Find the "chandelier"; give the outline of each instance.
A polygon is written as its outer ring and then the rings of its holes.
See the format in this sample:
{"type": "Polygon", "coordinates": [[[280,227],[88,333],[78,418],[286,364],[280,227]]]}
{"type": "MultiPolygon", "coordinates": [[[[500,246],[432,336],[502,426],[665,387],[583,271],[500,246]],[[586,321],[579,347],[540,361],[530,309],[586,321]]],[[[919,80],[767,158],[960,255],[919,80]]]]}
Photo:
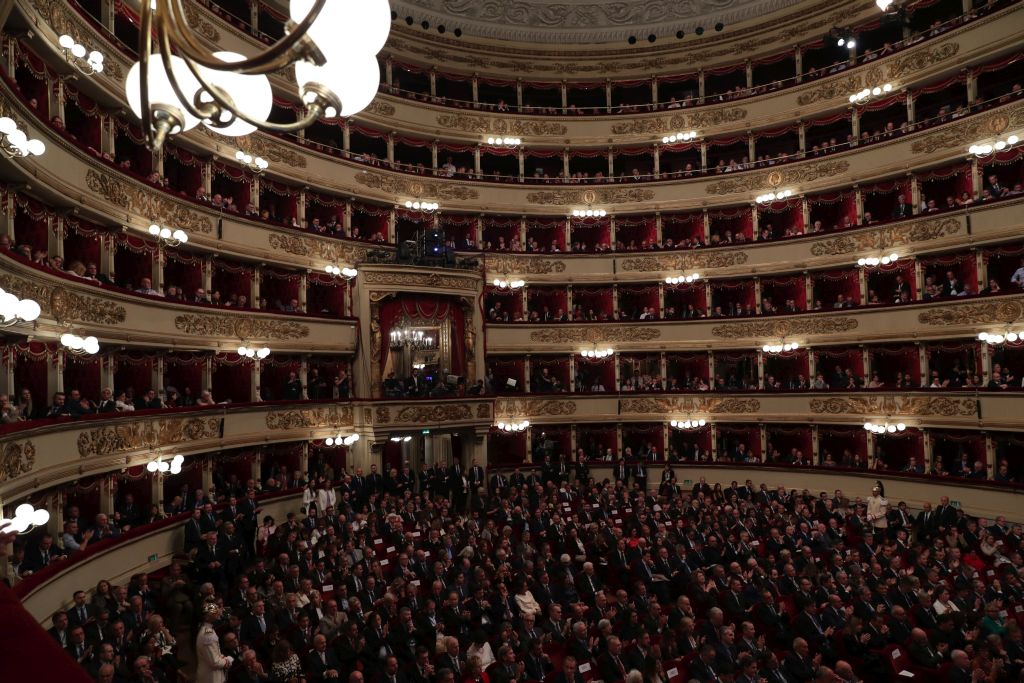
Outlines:
{"type": "Polygon", "coordinates": [[[582,356],[586,358],[599,359],[605,358],[611,356],[615,351],[611,348],[598,348],[596,347],[592,349],[585,349],[580,352],[582,356]]]}
{"type": "Polygon", "coordinates": [[[149,473],[180,474],[184,460],[184,456],[179,454],[174,456],[170,462],[164,461],[161,455],[147,463],[146,468],[149,473]]]}
{"type": "Polygon", "coordinates": [[[405,208],[420,211],[427,213],[433,212],[439,210],[439,204],[436,202],[430,202],[415,200],[407,200],[404,204],[405,208]]]}
{"type": "Polygon", "coordinates": [[[500,421],[495,425],[499,431],[510,433],[522,432],[530,426],[530,422],[527,420],[521,420],[523,421],[511,422],[500,421]]]}
{"type": "Polygon", "coordinates": [[[18,534],[23,534],[32,530],[37,527],[42,527],[46,525],[50,519],[50,515],[48,511],[44,509],[37,509],[32,505],[27,502],[18,506],[15,510],[15,516],[10,519],[6,519],[0,518],[0,533],[12,531],[18,534]]]}
{"type": "Polygon", "coordinates": [[[895,433],[905,431],[906,426],[903,422],[893,423],[886,422],[884,423],[876,423],[868,422],[864,424],[864,429],[876,434],[895,433]]]}
{"type": "Polygon", "coordinates": [[[684,420],[671,420],[669,424],[673,428],[680,430],[688,430],[697,429],[703,427],[707,424],[705,419],[688,419],[684,420]]]}
{"type": "Polygon", "coordinates": [[[235,152],[235,160],[242,164],[246,169],[255,174],[259,175],[266,171],[269,166],[269,162],[262,158],[240,150],[235,152]]]}
{"type": "Polygon", "coordinates": [[[788,189],[777,192],[770,192],[760,195],[755,198],[755,201],[760,204],[767,204],[779,200],[784,200],[792,195],[792,191],[788,189]]]}
{"type": "Polygon", "coordinates": [[[325,266],[325,272],[336,277],[342,277],[348,280],[350,280],[356,277],[358,273],[357,269],[351,267],[345,266],[340,267],[332,264],[325,266]]]}
{"type": "Polygon", "coordinates": [[[45,144],[37,139],[29,139],[27,135],[12,118],[4,116],[0,118],[0,150],[9,158],[21,158],[42,155],[45,151],[45,144]]]}
{"type": "Polygon", "coordinates": [[[1002,333],[996,333],[982,332],[977,335],[977,339],[989,345],[1000,345],[1004,343],[1015,343],[1024,338],[1024,329],[1019,330],[1007,330],[1002,333]]]}
{"type": "Polygon", "coordinates": [[[679,142],[687,142],[696,139],[697,135],[696,131],[690,131],[688,132],[683,132],[664,136],[661,140],[663,144],[669,144],[679,142]]]}
{"type": "Polygon", "coordinates": [[[389,438],[390,441],[396,443],[406,443],[412,441],[412,435],[406,435],[402,436],[400,435],[396,435],[389,438]]]}
{"type": "Polygon", "coordinates": [[[251,358],[264,359],[270,355],[271,351],[268,347],[265,346],[257,348],[248,346],[244,343],[237,348],[238,355],[247,358],[251,358]]]}
{"type": "Polygon", "coordinates": [[[861,267],[874,267],[880,265],[888,265],[897,262],[899,257],[897,253],[892,253],[878,257],[871,257],[861,258],[857,260],[857,265],[861,267]]]}
{"type": "Polygon", "coordinates": [[[64,34],[59,37],[58,42],[63,52],[66,61],[84,76],[89,76],[103,72],[104,66],[104,55],[96,50],[87,53],[85,46],[77,42],[71,35],[64,34]]]}
{"type": "Polygon", "coordinates": [[[93,355],[99,352],[99,346],[98,339],[94,336],[89,336],[83,337],[69,332],[61,335],[60,342],[63,347],[73,354],[82,356],[89,355],[93,355]]]}
{"type": "Polygon", "coordinates": [[[594,209],[588,208],[586,209],[574,209],[571,216],[579,218],[582,217],[584,218],[595,217],[604,217],[607,215],[607,211],[603,209],[594,209]]]}
{"type": "Polygon", "coordinates": [[[852,103],[860,103],[865,101],[871,97],[876,97],[882,94],[891,92],[893,88],[890,83],[885,83],[884,85],[871,88],[865,88],[860,91],[849,96],[849,101],[852,103]]]}
{"type": "Polygon", "coordinates": [[[184,0],[152,0],[141,2],[138,56],[126,79],[126,95],[131,110],[141,119],[149,148],[158,150],[167,138],[202,124],[225,136],[244,136],[258,129],[279,133],[292,133],[308,127],[321,118],[349,117],[361,111],[376,97],[381,73],[375,56],[389,37],[391,18],[388,0],[363,0],[356,5],[338,0],[290,0],[286,35],[254,56],[209,51],[189,23],[184,0]],[[274,99],[267,74],[293,69],[299,97],[306,110],[291,123],[275,123],[268,120],[274,99]]]}
{"type": "Polygon", "coordinates": [[[172,230],[169,228],[155,224],[151,224],[148,230],[149,234],[157,238],[167,246],[175,247],[188,242],[188,235],[183,230],[179,229],[172,230]]]}
{"type": "Polygon", "coordinates": [[[1020,141],[1020,137],[1014,133],[1004,139],[1000,138],[993,141],[978,143],[970,146],[968,150],[969,154],[980,157],[986,156],[995,151],[1002,151],[1008,147],[1015,145],[1020,141]]]}
{"type": "Polygon", "coordinates": [[[700,277],[700,275],[694,272],[693,274],[684,276],[671,276],[665,278],[665,283],[670,285],[689,284],[697,281],[700,277]]]}
{"type": "Polygon", "coordinates": [[[428,335],[421,330],[417,330],[409,328],[404,325],[391,331],[389,335],[391,349],[408,348],[412,350],[422,350],[434,348],[436,341],[434,337],[428,335]]]}
{"type": "Polygon", "coordinates": [[[32,322],[38,319],[41,313],[40,305],[32,299],[21,299],[15,295],[0,288],[0,327],[8,327],[19,323],[32,322]]]}
{"type": "Polygon", "coordinates": [[[797,342],[787,342],[789,343],[770,344],[766,344],[761,347],[761,350],[766,353],[775,354],[792,351],[801,347],[797,342]]]}
{"type": "Polygon", "coordinates": [[[331,437],[327,437],[324,442],[326,446],[331,447],[335,446],[340,447],[345,446],[349,446],[360,440],[360,436],[357,434],[346,435],[338,434],[337,436],[331,437]]]}
{"type": "Polygon", "coordinates": [[[522,140],[517,137],[488,137],[486,141],[488,145],[512,147],[518,146],[522,144],[522,140]]]}
{"type": "Polygon", "coordinates": [[[506,277],[507,278],[495,278],[492,283],[497,288],[503,290],[515,290],[520,289],[526,285],[525,281],[521,279],[514,279],[506,277]]]}

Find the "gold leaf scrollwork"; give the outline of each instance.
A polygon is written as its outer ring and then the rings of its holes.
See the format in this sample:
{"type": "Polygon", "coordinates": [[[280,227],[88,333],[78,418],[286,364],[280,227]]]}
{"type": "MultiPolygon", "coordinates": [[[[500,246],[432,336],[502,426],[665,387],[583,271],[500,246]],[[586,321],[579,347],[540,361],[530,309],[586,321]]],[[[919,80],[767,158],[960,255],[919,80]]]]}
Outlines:
{"type": "Polygon", "coordinates": [[[714,269],[723,268],[745,264],[749,258],[747,252],[732,250],[721,251],[689,251],[677,253],[627,258],[622,261],[621,267],[623,271],[643,272],[675,270],[702,269],[714,269]]]}
{"type": "Polygon", "coordinates": [[[49,286],[5,273],[0,275],[0,287],[21,298],[32,298],[40,304],[42,314],[50,316],[59,323],[72,322],[86,322],[107,325],[117,325],[125,322],[127,316],[125,308],[113,302],[96,297],[79,294],[63,286],[49,286]]]}
{"type": "Polygon", "coordinates": [[[942,127],[940,130],[917,139],[911,145],[911,152],[915,154],[928,154],[947,149],[956,149],[963,150],[965,141],[975,140],[997,135],[1006,130],[1016,116],[1024,117],[1024,105],[1017,105],[1010,109],[1004,109],[986,116],[975,117],[942,127]]]}
{"type": "Polygon", "coordinates": [[[574,415],[577,410],[576,401],[548,399],[535,400],[525,399],[500,399],[495,406],[495,416],[505,418],[551,416],[567,416],[574,415]]]}
{"type": "Polygon", "coordinates": [[[798,95],[797,102],[800,106],[806,106],[818,102],[824,102],[841,97],[848,97],[850,93],[857,92],[863,87],[863,80],[860,74],[850,74],[832,79],[828,79],[809,90],[798,95]]]}
{"type": "Polygon", "coordinates": [[[672,398],[646,398],[624,399],[620,401],[620,411],[624,414],[645,414],[668,415],[676,413],[725,414],[752,414],[760,411],[760,403],[759,399],[704,397],[674,397],[672,398]]]}
{"type": "Polygon", "coordinates": [[[390,408],[383,406],[378,406],[375,410],[375,415],[374,422],[377,424],[388,424],[391,422],[390,415],[390,408]]]}
{"type": "Polygon", "coordinates": [[[521,256],[487,256],[486,261],[487,272],[499,274],[533,275],[557,273],[563,273],[567,268],[563,261],[539,257],[521,256]]]}
{"type": "Polygon", "coordinates": [[[569,128],[559,123],[555,122],[520,120],[513,120],[505,118],[480,116],[464,114],[442,114],[437,116],[437,124],[443,128],[484,135],[506,135],[539,137],[550,136],[563,136],[567,134],[569,128]]]}
{"type": "Polygon", "coordinates": [[[670,117],[650,118],[640,118],[614,123],[611,129],[613,135],[650,135],[679,130],[696,129],[706,130],[713,127],[734,123],[744,120],[747,116],[747,110],[742,108],[726,108],[702,112],[678,113],[670,117]]]}
{"type": "Polygon", "coordinates": [[[306,338],[310,333],[309,327],[293,321],[273,320],[255,318],[190,314],[186,314],[175,317],[175,328],[188,335],[212,337],[232,337],[242,339],[277,340],[294,340],[306,338]]]}
{"type": "Polygon", "coordinates": [[[440,423],[454,421],[469,420],[473,418],[473,412],[468,404],[456,404],[452,405],[414,406],[406,406],[399,408],[396,418],[397,423],[427,423],[440,423]]]}
{"type": "Polygon", "coordinates": [[[349,426],[353,424],[353,410],[351,406],[333,406],[318,408],[279,410],[271,411],[266,414],[266,427],[271,430],[291,430],[307,428],[317,428],[341,426],[349,426]]]}
{"type": "Polygon", "coordinates": [[[491,417],[491,408],[490,404],[486,403],[482,403],[477,405],[476,412],[476,417],[482,419],[486,419],[491,417]]]}
{"type": "Polygon", "coordinates": [[[269,245],[274,249],[298,256],[320,259],[334,263],[341,262],[357,265],[365,260],[368,251],[366,247],[352,245],[338,240],[324,239],[312,237],[277,233],[270,233],[269,238],[269,245]]]}
{"type": "Polygon", "coordinates": [[[216,438],[220,438],[222,418],[217,417],[185,418],[143,420],[128,423],[106,426],[81,432],[77,441],[78,450],[81,457],[99,456],[216,438]]]}
{"type": "Polygon", "coordinates": [[[597,325],[585,327],[554,327],[532,331],[530,337],[531,341],[546,343],[593,343],[616,342],[648,341],[660,338],[661,332],[659,328],[606,325],[597,325]]]}
{"type": "Polygon", "coordinates": [[[396,113],[396,108],[390,104],[377,99],[375,99],[364,111],[365,113],[383,116],[392,116],[396,113]]]}
{"type": "Polygon", "coordinates": [[[851,331],[858,327],[858,319],[854,316],[831,316],[827,317],[812,317],[787,320],[769,320],[729,323],[713,327],[712,336],[727,339],[760,338],[782,338],[794,335],[826,334],[851,331]]]}
{"type": "Polygon", "coordinates": [[[811,182],[820,179],[846,173],[849,169],[849,162],[844,160],[833,160],[796,165],[782,170],[758,172],[720,180],[711,183],[705,187],[706,193],[712,195],[724,195],[750,192],[785,185],[811,182]],[[770,182],[776,173],[777,182],[770,182]]]}
{"type": "Polygon", "coordinates": [[[635,188],[612,188],[593,190],[562,190],[540,191],[528,193],[526,197],[527,201],[532,204],[549,205],[581,204],[582,203],[615,204],[636,203],[648,201],[654,198],[654,192],[651,190],[635,188]],[[585,200],[585,192],[593,192],[594,199],[591,203],[585,200]]]}
{"type": "Polygon", "coordinates": [[[31,441],[6,443],[0,449],[0,483],[31,472],[35,465],[36,449],[31,441]]]}
{"type": "Polygon", "coordinates": [[[159,192],[144,189],[128,181],[116,178],[112,174],[101,173],[89,168],[86,174],[86,183],[88,188],[116,206],[149,220],[180,228],[187,232],[210,233],[214,230],[212,219],[163,196],[159,192]]]}
{"type": "Polygon", "coordinates": [[[234,149],[243,149],[270,162],[283,164],[296,168],[306,168],[308,163],[305,155],[287,145],[275,141],[267,136],[253,134],[237,137],[229,137],[203,126],[201,131],[213,139],[234,149]]]}
{"type": "Polygon", "coordinates": [[[469,274],[462,276],[432,272],[419,273],[415,272],[375,271],[364,271],[359,275],[364,284],[391,285],[412,288],[428,287],[433,288],[444,288],[471,291],[476,291],[480,281],[478,274],[469,274]]]}
{"type": "Polygon", "coordinates": [[[977,409],[975,399],[938,397],[919,397],[911,396],[905,397],[885,396],[883,397],[868,397],[842,398],[836,397],[812,399],[810,403],[811,413],[837,415],[845,414],[856,415],[893,415],[920,417],[975,417],[977,409]]]}
{"type": "Polygon", "coordinates": [[[1003,300],[980,303],[969,303],[947,304],[935,307],[918,314],[918,319],[920,323],[933,326],[944,326],[986,324],[1007,324],[1014,323],[1024,318],[1024,299],[1018,298],[1003,300]]]}
{"type": "Polygon", "coordinates": [[[449,183],[430,181],[411,181],[387,174],[365,171],[356,175],[356,182],[369,188],[379,190],[389,195],[410,196],[421,198],[445,200],[468,200],[480,198],[478,191],[470,187],[449,183]]]}
{"type": "Polygon", "coordinates": [[[893,57],[885,64],[887,75],[885,80],[892,80],[903,79],[910,75],[952,58],[959,53],[960,45],[954,41],[947,42],[917,50],[911,50],[893,57]]]}
{"type": "Polygon", "coordinates": [[[895,225],[822,240],[812,245],[811,252],[814,256],[842,255],[870,249],[883,249],[934,240],[959,234],[965,227],[961,218],[946,217],[913,222],[905,225],[895,225]]]}

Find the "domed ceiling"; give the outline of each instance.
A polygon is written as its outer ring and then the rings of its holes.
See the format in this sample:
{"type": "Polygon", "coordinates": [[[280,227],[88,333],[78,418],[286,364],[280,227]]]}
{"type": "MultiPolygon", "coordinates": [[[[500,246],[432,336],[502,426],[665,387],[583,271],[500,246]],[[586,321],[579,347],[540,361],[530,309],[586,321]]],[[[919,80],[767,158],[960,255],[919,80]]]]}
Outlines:
{"type": "Polygon", "coordinates": [[[465,36],[534,43],[582,44],[625,42],[633,35],[646,44],[648,34],[654,34],[661,40],[668,38],[675,40],[677,31],[682,30],[690,35],[697,26],[713,33],[715,24],[722,22],[726,27],[796,5],[801,0],[563,0],[556,2],[541,0],[392,0],[392,7],[400,19],[412,17],[416,25],[427,20],[434,27],[444,25],[449,32],[459,27],[465,36]]]}

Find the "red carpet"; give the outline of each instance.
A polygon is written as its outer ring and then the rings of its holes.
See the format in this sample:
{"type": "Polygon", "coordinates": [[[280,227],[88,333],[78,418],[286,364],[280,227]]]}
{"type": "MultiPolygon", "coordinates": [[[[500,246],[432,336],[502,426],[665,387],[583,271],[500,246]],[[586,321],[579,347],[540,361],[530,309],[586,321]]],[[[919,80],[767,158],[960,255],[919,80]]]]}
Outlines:
{"type": "Polygon", "coordinates": [[[0,679],[14,683],[92,683],[92,679],[77,664],[22,607],[18,597],[8,588],[0,582],[0,660],[3,664],[3,672],[0,679]]]}

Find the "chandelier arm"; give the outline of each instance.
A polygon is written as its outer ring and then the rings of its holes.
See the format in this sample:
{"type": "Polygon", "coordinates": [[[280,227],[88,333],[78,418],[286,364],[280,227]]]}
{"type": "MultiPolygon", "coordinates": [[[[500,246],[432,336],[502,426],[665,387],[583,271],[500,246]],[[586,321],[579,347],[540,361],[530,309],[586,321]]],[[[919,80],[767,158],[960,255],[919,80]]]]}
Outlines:
{"type": "Polygon", "coordinates": [[[140,84],[141,125],[147,139],[147,146],[152,150],[159,148],[166,133],[160,137],[154,129],[152,113],[150,103],[148,69],[152,46],[152,11],[150,3],[144,0],[141,4],[142,12],[139,38],[140,84]]]}
{"type": "MultiPolygon", "coordinates": [[[[230,63],[231,71],[250,75],[270,73],[290,65],[289,52],[306,38],[309,29],[319,16],[327,0],[315,0],[315,4],[307,16],[282,38],[269,47],[253,57],[230,63]]],[[[213,56],[209,50],[199,43],[189,25],[181,0],[158,0],[158,6],[163,6],[169,9],[159,18],[161,25],[158,30],[172,34],[180,55],[205,67],[222,70],[226,63],[213,56]]],[[[310,51],[304,57],[321,67],[326,61],[318,49],[310,51]]]]}

